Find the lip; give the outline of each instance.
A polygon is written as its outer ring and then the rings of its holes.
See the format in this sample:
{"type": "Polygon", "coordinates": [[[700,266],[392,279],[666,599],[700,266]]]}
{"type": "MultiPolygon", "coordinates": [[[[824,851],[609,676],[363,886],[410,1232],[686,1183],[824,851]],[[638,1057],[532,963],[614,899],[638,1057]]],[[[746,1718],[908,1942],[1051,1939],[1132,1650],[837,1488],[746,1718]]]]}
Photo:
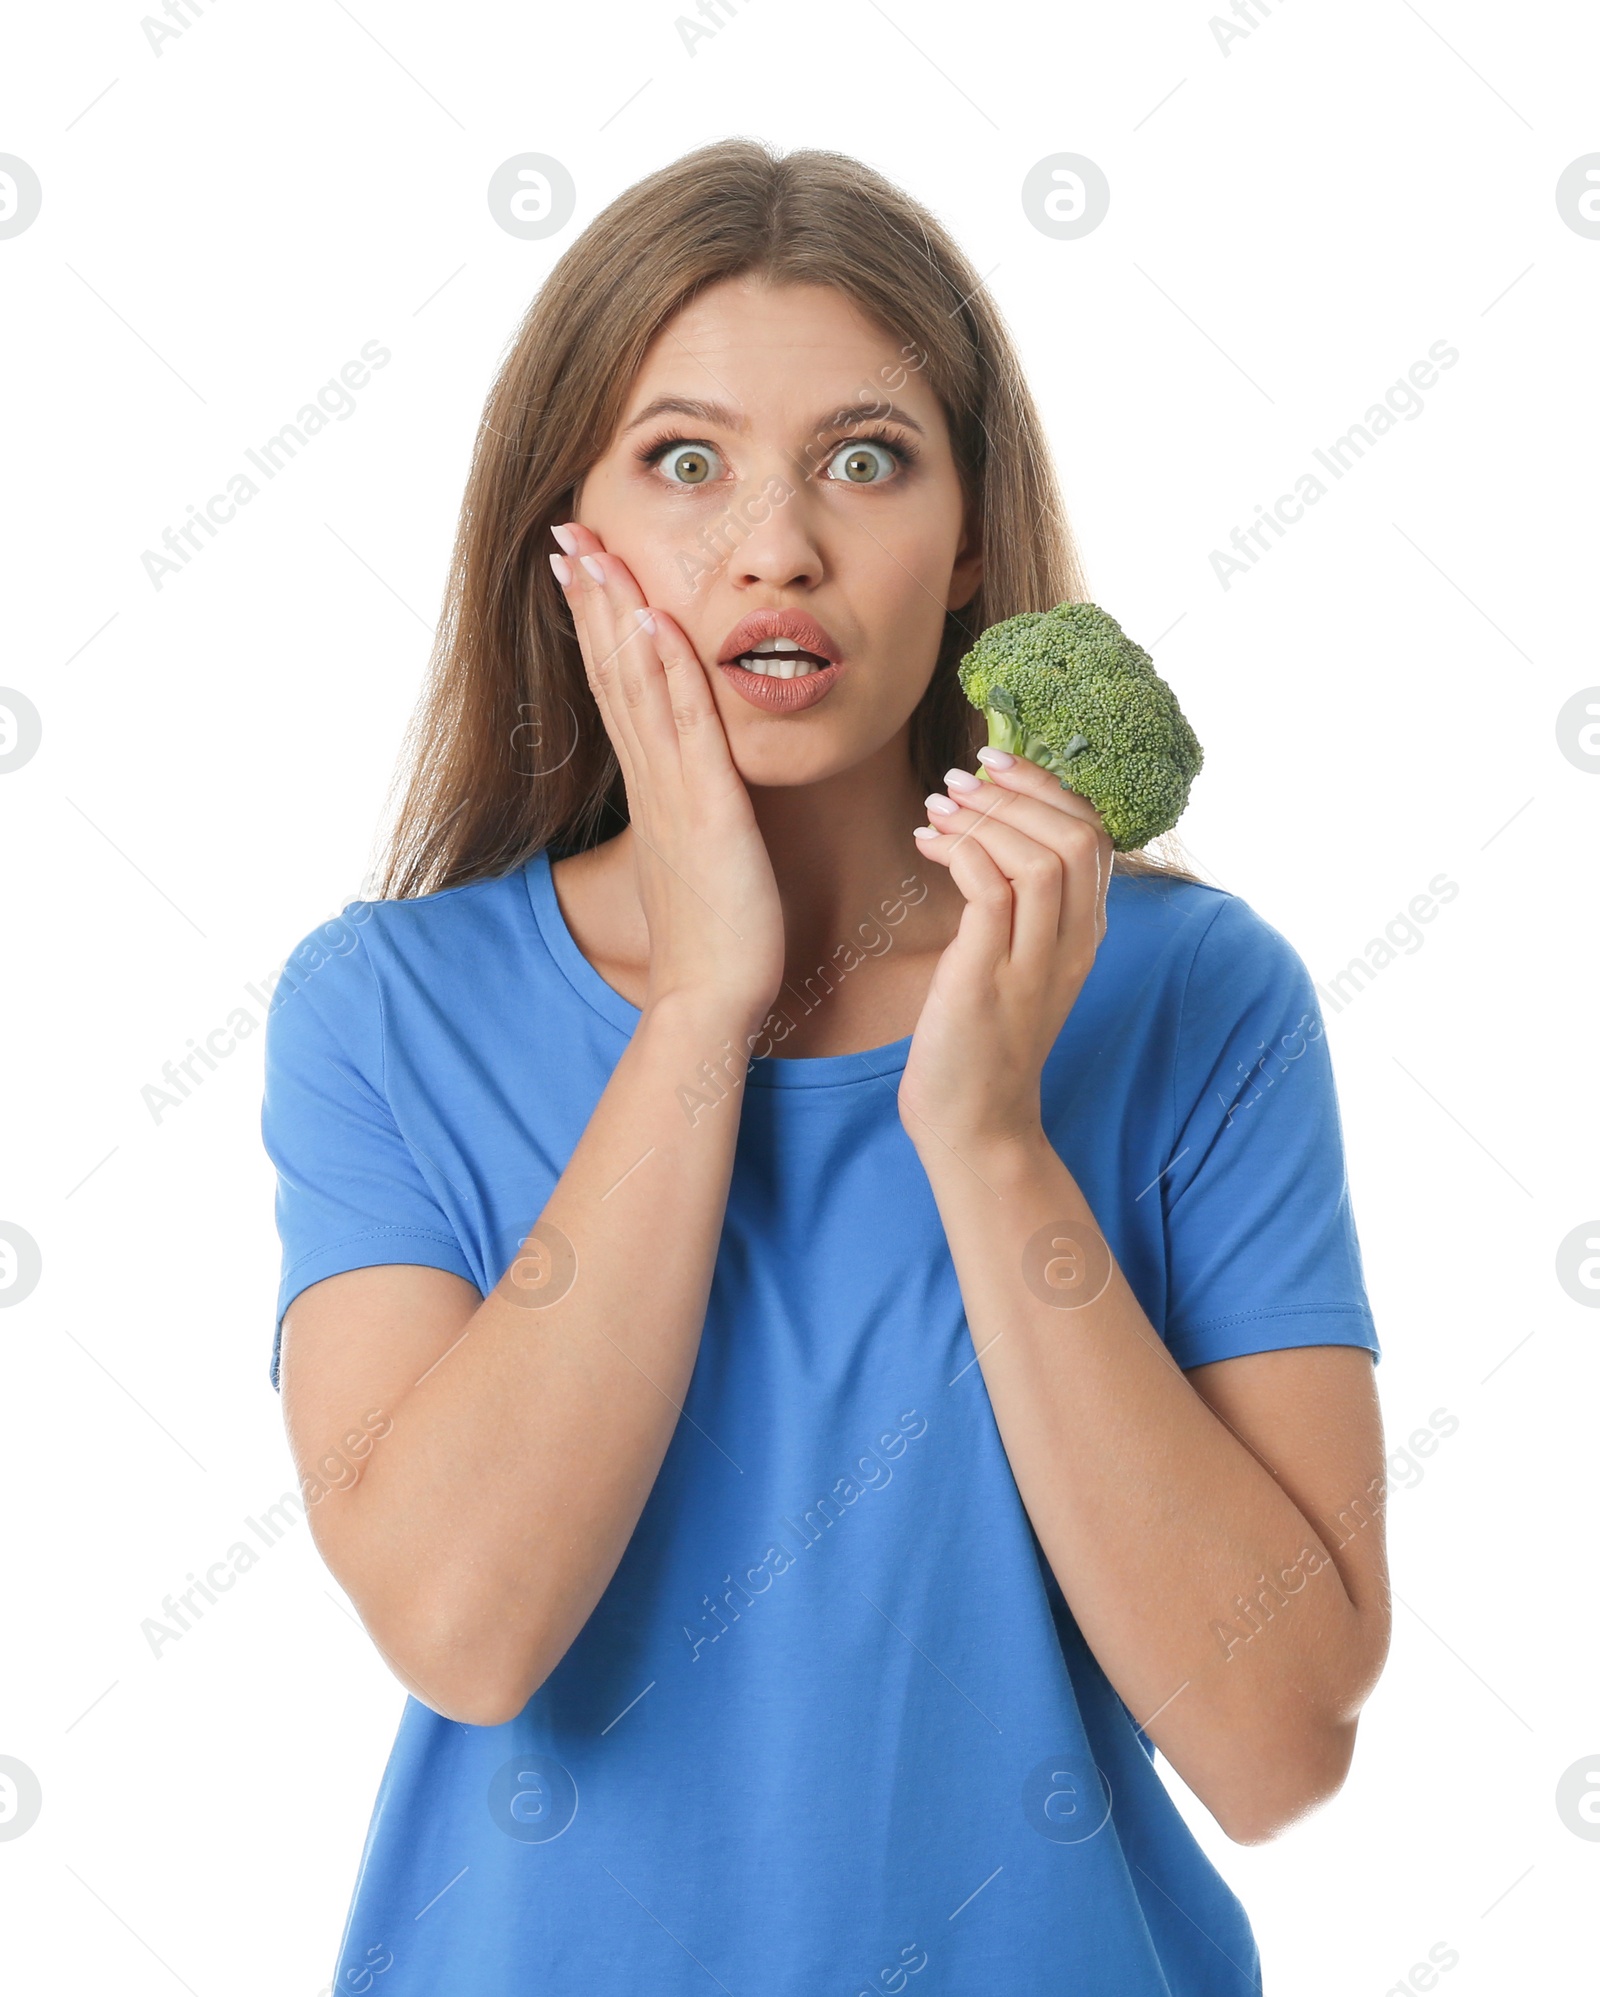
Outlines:
{"type": "Polygon", "coordinates": [[[825,698],[842,673],[839,663],[817,668],[804,675],[785,679],[760,674],[734,664],[725,664],[717,668],[748,702],[770,713],[791,714],[810,707],[825,698]]]}
{"type": "Polygon", "coordinates": [[[791,608],[760,610],[744,618],[728,633],[717,656],[717,663],[725,667],[765,639],[779,637],[791,638],[800,648],[838,665],[842,658],[841,650],[823,626],[807,613],[791,608]]]}

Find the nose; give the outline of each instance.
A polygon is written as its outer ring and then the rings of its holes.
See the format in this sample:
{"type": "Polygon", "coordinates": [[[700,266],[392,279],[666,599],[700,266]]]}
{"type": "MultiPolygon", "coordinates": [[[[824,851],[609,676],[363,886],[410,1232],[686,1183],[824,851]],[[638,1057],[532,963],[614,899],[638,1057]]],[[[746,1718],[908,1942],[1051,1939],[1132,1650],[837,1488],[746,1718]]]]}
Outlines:
{"type": "Polygon", "coordinates": [[[792,474],[769,478],[763,487],[751,493],[736,511],[743,529],[729,551],[726,573],[728,581],[738,588],[765,587],[774,589],[815,587],[822,579],[825,566],[805,490],[792,474]]]}

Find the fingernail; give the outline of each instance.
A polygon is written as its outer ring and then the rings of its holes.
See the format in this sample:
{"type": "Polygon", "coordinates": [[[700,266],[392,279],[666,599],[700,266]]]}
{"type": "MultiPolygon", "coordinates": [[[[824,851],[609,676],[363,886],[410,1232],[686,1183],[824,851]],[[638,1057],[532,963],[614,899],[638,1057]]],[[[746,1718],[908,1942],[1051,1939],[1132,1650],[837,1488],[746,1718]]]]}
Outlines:
{"type": "Polygon", "coordinates": [[[994,769],[1005,769],[1011,767],[1016,759],[1012,754],[996,747],[986,746],[977,750],[977,760],[994,769]]]}
{"type": "Polygon", "coordinates": [[[976,792],[980,787],[980,779],[976,776],[960,769],[953,769],[946,772],[943,780],[948,789],[961,793],[976,792]]]}
{"type": "Polygon", "coordinates": [[[572,580],[572,573],[570,565],[562,554],[552,553],[549,558],[552,569],[559,583],[564,587],[569,586],[572,580]]]}
{"type": "Polygon", "coordinates": [[[604,582],[605,576],[603,568],[596,557],[587,554],[579,557],[580,563],[587,573],[597,582],[604,582]]]}
{"type": "Polygon", "coordinates": [[[913,837],[924,841],[944,836],[933,826],[918,826],[913,829],[913,837]]]}
{"type": "Polygon", "coordinates": [[[656,621],[648,608],[640,608],[636,610],[636,618],[640,628],[653,634],[657,628],[656,621]]]}
{"type": "Polygon", "coordinates": [[[932,814],[939,816],[950,816],[958,813],[961,807],[942,795],[935,793],[925,799],[926,808],[932,814]]]}
{"type": "Polygon", "coordinates": [[[575,547],[575,537],[568,526],[558,525],[552,525],[551,532],[561,549],[567,554],[573,554],[575,547]]]}

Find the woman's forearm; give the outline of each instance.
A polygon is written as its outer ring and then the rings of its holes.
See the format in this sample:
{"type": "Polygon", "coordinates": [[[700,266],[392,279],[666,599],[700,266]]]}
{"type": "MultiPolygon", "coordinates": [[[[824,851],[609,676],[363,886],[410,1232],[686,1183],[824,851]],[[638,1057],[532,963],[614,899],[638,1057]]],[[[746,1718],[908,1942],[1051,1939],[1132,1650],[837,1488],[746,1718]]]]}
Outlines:
{"type": "Polygon", "coordinates": [[[1022,1500],[1077,1623],[1117,1692],[1184,1779],[1241,1842],[1269,1834],[1338,1787],[1348,1763],[1356,1713],[1383,1661],[1372,1618],[1357,1612],[1319,1531],[1264,1466],[1185,1379],[1110,1256],[1079,1187],[1041,1129],[1010,1140],[950,1147],[926,1132],[917,1144],[944,1223],[991,1402],[1022,1500]]]}
{"type": "MultiPolygon", "coordinates": [[[[513,1716],[565,1653],[608,1584],[636,1525],[677,1424],[698,1349],[728,1192],[752,1024],[733,1006],[680,993],[644,1014],[541,1216],[528,1214],[529,1252],[473,1313],[460,1336],[393,1409],[393,1425],[356,1487],[338,1500],[337,1543],[327,1549],[381,1650],[417,1693],[485,1725],[513,1716]],[[551,1227],[575,1250],[575,1275],[563,1293],[543,1301],[551,1227]]],[[[562,1285],[559,1254],[548,1294],[562,1285]]]]}

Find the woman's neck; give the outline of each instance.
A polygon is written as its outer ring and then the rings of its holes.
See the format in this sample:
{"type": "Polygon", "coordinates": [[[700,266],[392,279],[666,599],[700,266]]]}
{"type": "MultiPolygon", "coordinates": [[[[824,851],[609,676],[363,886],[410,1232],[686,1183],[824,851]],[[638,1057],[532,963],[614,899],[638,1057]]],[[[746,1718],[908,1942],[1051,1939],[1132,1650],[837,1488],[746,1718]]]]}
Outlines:
{"type": "MultiPolygon", "coordinates": [[[[785,976],[778,1002],[795,1029],[780,1051],[798,1056],[865,1049],[902,1037],[913,1029],[936,961],[953,937],[965,902],[947,869],[920,853],[911,828],[926,821],[922,790],[908,765],[893,769],[861,767],[812,785],[751,787],[752,804],[772,865],[785,915],[785,976]]],[[[650,938],[635,884],[635,836],[630,827],[602,845],[555,863],[552,872],[563,914],[579,948],[603,978],[634,1004],[642,1004],[647,988],[650,938]]]]}

